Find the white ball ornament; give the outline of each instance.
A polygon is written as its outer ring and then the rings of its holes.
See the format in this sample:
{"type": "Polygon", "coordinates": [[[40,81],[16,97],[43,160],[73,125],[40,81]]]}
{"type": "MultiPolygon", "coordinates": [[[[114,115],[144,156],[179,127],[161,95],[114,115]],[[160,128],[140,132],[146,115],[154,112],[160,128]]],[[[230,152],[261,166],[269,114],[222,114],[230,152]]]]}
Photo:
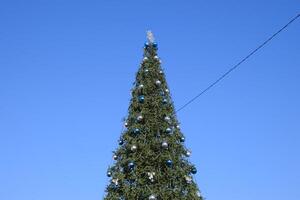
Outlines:
{"type": "Polygon", "coordinates": [[[168,148],[168,143],[165,141],[163,143],[162,141],[162,146],[165,150],[166,149],[168,148]]]}
{"type": "Polygon", "coordinates": [[[164,120],[167,122],[171,122],[169,121],[171,120],[169,116],[165,116],[164,120]]]}
{"type": "Polygon", "coordinates": [[[155,172],[148,172],[147,174],[150,181],[153,182],[154,182],[154,180],[155,172]]]}
{"type": "Polygon", "coordinates": [[[149,200],[156,200],[157,199],[155,195],[150,195],[149,198],[149,200]]]}
{"type": "Polygon", "coordinates": [[[169,93],[169,89],[165,89],[165,92],[168,93],[169,93]]]}
{"type": "Polygon", "coordinates": [[[143,83],[142,85],[141,83],[138,87],[138,89],[143,89],[144,87],[143,83]]]}
{"type": "Polygon", "coordinates": [[[140,114],[137,118],[138,122],[141,122],[143,120],[143,116],[141,115],[140,114]]]}
{"type": "Polygon", "coordinates": [[[156,59],[160,59],[159,58],[157,55],[153,57],[156,59]]]}
{"type": "Polygon", "coordinates": [[[119,179],[115,178],[117,179],[112,179],[112,183],[114,183],[117,187],[119,183],[119,179]]]}
{"type": "Polygon", "coordinates": [[[186,182],[190,184],[191,182],[192,184],[192,177],[185,175],[185,178],[186,182]]]}
{"type": "Polygon", "coordinates": [[[160,80],[156,80],[155,84],[158,86],[162,85],[161,84],[161,81],[160,80]]]}
{"type": "Polygon", "coordinates": [[[143,58],[144,61],[149,59],[146,57],[143,58]]]}
{"type": "Polygon", "coordinates": [[[201,195],[200,191],[197,191],[197,196],[200,197],[201,197],[201,195]]]}
{"type": "Polygon", "coordinates": [[[158,72],[161,74],[163,74],[163,71],[161,70],[158,72]]]}
{"type": "Polygon", "coordinates": [[[132,150],[133,152],[137,150],[137,146],[135,145],[134,144],[131,148],[131,152],[132,150]]]}
{"type": "Polygon", "coordinates": [[[186,152],[186,156],[189,157],[191,156],[192,152],[188,150],[186,152]]]}

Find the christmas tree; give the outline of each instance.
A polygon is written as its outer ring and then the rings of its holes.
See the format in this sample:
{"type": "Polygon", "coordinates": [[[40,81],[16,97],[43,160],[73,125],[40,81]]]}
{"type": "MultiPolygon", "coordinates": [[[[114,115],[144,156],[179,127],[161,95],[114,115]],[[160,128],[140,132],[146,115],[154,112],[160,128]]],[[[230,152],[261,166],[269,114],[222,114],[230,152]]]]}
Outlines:
{"type": "Polygon", "coordinates": [[[188,158],[192,153],[184,147],[185,138],[180,129],[164,73],[161,67],[161,61],[157,54],[157,45],[151,32],[147,32],[147,37],[148,41],[144,47],[144,57],[136,76],[135,86],[132,90],[132,96],[127,116],[124,123],[124,130],[119,141],[119,147],[114,153],[113,158],[115,162],[113,166],[109,167],[107,174],[111,179],[106,189],[106,193],[105,200],[201,200],[203,199],[193,177],[197,172],[196,167],[189,162],[188,158]]]}

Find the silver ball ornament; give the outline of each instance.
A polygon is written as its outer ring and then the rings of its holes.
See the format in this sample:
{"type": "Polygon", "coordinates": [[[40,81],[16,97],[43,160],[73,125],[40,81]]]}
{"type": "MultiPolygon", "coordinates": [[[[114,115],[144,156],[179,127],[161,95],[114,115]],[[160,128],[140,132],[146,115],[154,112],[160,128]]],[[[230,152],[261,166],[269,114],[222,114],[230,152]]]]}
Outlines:
{"type": "Polygon", "coordinates": [[[131,148],[131,152],[132,150],[133,152],[137,150],[137,146],[135,145],[134,144],[131,148]]]}
{"type": "Polygon", "coordinates": [[[137,121],[140,122],[143,120],[143,116],[141,115],[140,114],[137,118],[137,121]]]}
{"type": "Polygon", "coordinates": [[[171,122],[169,121],[171,120],[169,116],[165,116],[164,120],[167,122],[171,122]]]}
{"type": "Polygon", "coordinates": [[[185,179],[188,184],[192,183],[192,177],[185,175],[185,179]]]}
{"type": "Polygon", "coordinates": [[[144,87],[143,83],[142,85],[141,83],[138,87],[138,89],[143,89],[144,87]]]}
{"type": "Polygon", "coordinates": [[[162,141],[162,146],[164,149],[168,148],[168,144],[165,140],[163,143],[162,141]]]}
{"type": "Polygon", "coordinates": [[[200,197],[201,197],[201,195],[200,191],[197,191],[197,196],[200,197]]]}
{"type": "Polygon", "coordinates": [[[113,182],[115,186],[118,186],[119,185],[118,181],[119,183],[119,179],[115,178],[117,179],[112,179],[112,184],[113,182]]]}
{"type": "Polygon", "coordinates": [[[156,200],[157,199],[155,195],[150,195],[149,198],[149,200],[156,200]]]}
{"type": "Polygon", "coordinates": [[[148,172],[147,174],[150,181],[153,182],[154,182],[154,180],[155,172],[148,172]]]}
{"type": "Polygon", "coordinates": [[[189,157],[190,157],[192,153],[190,152],[192,151],[187,150],[186,152],[186,156],[189,157]]]}
{"type": "Polygon", "coordinates": [[[160,80],[156,80],[155,84],[158,86],[162,85],[161,84],[161,81],[160,80]]]}

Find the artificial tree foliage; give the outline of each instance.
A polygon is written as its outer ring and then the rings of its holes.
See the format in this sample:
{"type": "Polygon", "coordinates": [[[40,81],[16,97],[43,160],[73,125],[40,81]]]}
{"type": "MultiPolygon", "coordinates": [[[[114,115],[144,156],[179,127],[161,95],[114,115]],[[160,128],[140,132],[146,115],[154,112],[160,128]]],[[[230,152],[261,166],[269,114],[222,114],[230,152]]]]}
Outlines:
{"type": "Polygon", "coordinates": [[[127,116],[124,123],[124,130],[120,138],[118,147],[113,156],[115,163],[108,169],[107,174],[110,178],[110,182],[107,186],[105,200],[199,200],[203,200],[193,176],[196,172],[195,166],[190,163],[188,159],[190,152],[184,145],[184,136],[180,129],[173,104],[163,70],[161,67],[161,62],[157,54],[157,43],[155,43],[151,33],[149,31],[148,36],[148,41],[144,47],[144,58],[136,75],[136,79],[132,91],[132,96],[127,116]]]}

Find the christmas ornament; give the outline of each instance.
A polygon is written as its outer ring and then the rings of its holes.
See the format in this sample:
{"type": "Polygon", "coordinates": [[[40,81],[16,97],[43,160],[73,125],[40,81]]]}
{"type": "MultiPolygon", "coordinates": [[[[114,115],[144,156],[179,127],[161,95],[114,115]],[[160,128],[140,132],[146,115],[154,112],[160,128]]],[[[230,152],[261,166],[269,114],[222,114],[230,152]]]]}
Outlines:
{"type": "Polygon", "coordinates": [[[163,104],[167,105],[166,104],[168,103],[168,101],[165,97],[163,100],[163,104]]]}
{"type": "Polygon", "coordinates": [[[143,83],[142,85],[141,83],[138,87],[138,89],[143,89],[144,87],[143,83]]]}
{"type": "Polygon", "coordinates": [[[182,136],[180,139],[180,142],[185,142],[185,137],[182,136]]]}
{"type": "Polygon", "coordinates": [[[160,59],[159,58],[157,55],[153,57],[156,59],[160,59]]]}
{"type": "MultiPolygon", "coordinates": [[[[158,72],[161,74],[163,74],[163,71],[161,70],[158,72]]],[[[160,62],[161,64],[161,61],[160,62]]]]}
{"type": "Polygon", "coordinates": [[[137,135],[140,133],[140,129],[136,128],[133,130],[133,132],[136,136],[137,135]]]}
{"type": "Polygon", "coordinates": [[[185,197],[186,196],[188,195],[188,191],[186,189],[182,191],[182,193],[185,197]]]}
{"type": "Polygon", "coordinates": [[[174,164],[173,163],[172,160],[167,160],[166,163],[167,166],[170,167],[174,164]]]}
{"type": "Polygon", "coordinates": [[[185,175],[185,179],[188,184],[192,183],[192,177],[188,176],[189,175],[185,175]]]}
{"type": "Polygon", "coordinates": [[[200,197],[201,197],[201,195],[200,191],[197,191],[197,196],[200,197]]]}
{"type": "Polygon", "coordinates": [[[169,93],[169,89],[165,89],[165,92],[168,93],[169,93]]]}
{"type": "Polygon", "coordinates": [[[125,126],[127,129],[128,125],[128,122],[125,122],[124,124],[124,128],[125,126]]]}
{"type": "Polygon", "coordinates": [[[144,97],[143,95],[139,96],[138,99],[139,103],[144,103],[145,98],[144,97]]]}
{"type": "Polygon", "coordinates": [[[130,170],[133,170],[135,166],[136,165],[132,162],[129,162],[128,167],[130,170]]]}
{"type": "Polygon", "coordinates": [[[117,160],[118,158],[117,154],[116,156],[115,154],[113,157],[114,160],[117,160]]]}
{"type": "Polygon", "coordinates": [[[148,48],[149,47],[149,43],[147,41],[144,45],[144,48],[148,48]]]}
{"type": "Polygon", "coordinates": [[[147,73],[149,72],[149,69],[145,69],[144,72],[147,73]]]}
{"type": "Polygon", "coordinates": [[[149,59],[146,57],[143,58],[144,62],[145,61],[149,59]]]}
{"type": "Polygon", "coordinates": [[[165,116],[164,120],[169,123],[170,123],[171,120],[169,116],[165,116]]]}
{"type": "Polygon", "coordinates": [[[155,84],[158,86],[162,85],[161,84],[161,81],[160,80],[156,80],[155,84]]]}
{"type": "Polygon", "coordinates": [[[147,41],[151,44],[153,44],[155,40],[154,37],[153,33],[151,33],[153,32],[149,30],[145,33],[147,33],[147,41]]]}
{"type": "Polygon", "coordinates": [[[137,117],[137,121],[140,122],[143,120],[143,116],[142,115],[138,115],[137,117]]]}
{"type": "Polygon", "coordinates": [[[149,200],[156,200],[157,199],[155,195],[150,195],[149,198],[149,200]]]}
{"type": "Polygon", "coordinates": [[[118,143],[120,144],[118,145],[123,145],[124,144],[124,140],[122,139],[120,139],[118,143]]]}
{"type": "Polygon", "coordinates": [[[120,185],[119,184],[119,179],[115,178],[117,179],[112,179],[112,181],[111,182],[116,186],[120,185]]]}
{"type": "Polygon", "coordinates": [[[111,177],[112,176],[112,172],[108,171],[107,174],[108,177],[111,177]]]}
{"type": "Polygon", "coordinates": [[[158,44],[157,46],[157,43],[153,42],[152,45],[154,48],[157,48],[158,44]]]}
{"type": "Polygon", "coordinates": [[[153,182],[154,180],[155,172],[148,172],[147,174],[150,181],[153,182]]]}
{"type": "Polygon", "coordinates": [[[165,150],[166,149],[168,148],[168,143],[165,141],[163,143],[162,141],[162,146],[165,150]]]}
{"type": "Polygon", "coordinates": [[[191,172],[192,174],[196,174],[197,172],[197,171],[196,167],[192,167],[191,172]]]}
{"type": "Polygon", "coordinates": [[[189,157],[191,156],[191,151],[187,150],[186,152],[186,156],[189,157]]]}
{"type": "Polygon", "coordinates": [[[172,131],[172,129],[168,127],[166,130],[166,133],[171,133],[172,131]]]}
{"type": "Polygon", "coordinates": [[[180,125],[176,125],[176,128],[179,129],[180,129],[180,125]]]}
{"type": "Polygon", "coordinates": [[[132,150],[133,152],[137,150],[137,146],[135,145],[134,144],[131,148],[131,152],[132,150]]]}

